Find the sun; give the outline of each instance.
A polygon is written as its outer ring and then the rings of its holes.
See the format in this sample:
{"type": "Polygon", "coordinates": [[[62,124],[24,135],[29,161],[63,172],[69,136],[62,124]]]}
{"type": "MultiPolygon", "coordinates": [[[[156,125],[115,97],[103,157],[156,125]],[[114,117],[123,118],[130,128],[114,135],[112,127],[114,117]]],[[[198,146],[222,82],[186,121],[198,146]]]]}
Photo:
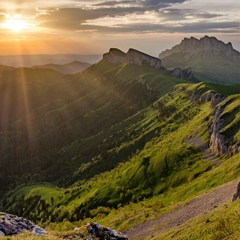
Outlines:
{"type": "Polygon", "coordinates": [[[15,15],[13,16],[8,16],[7,20],[3,23],[4,28],[6,28],[12,31],[17,32],[21,31],[26,30],[28,25],[26,21],[22,19],[22,16],[20,15],[15,15]]]}

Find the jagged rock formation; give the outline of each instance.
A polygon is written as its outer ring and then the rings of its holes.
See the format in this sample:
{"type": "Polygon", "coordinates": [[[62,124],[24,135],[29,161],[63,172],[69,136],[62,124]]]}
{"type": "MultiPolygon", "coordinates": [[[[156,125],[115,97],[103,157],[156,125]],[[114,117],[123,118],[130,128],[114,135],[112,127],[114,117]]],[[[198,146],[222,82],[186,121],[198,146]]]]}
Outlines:
{"type": "Polygon", "coordinates": [[[202,81],[208,82],[231,83],[240,83],[240,53],[234,49],[230,42],[226,44],[214,37],[205,36],[199,40],[193,37],[189,38],[184,38],[181,43],[175,46],[171,49],[166,50],[159,54],[159,57],[162,61],[163,66],[167,68],[173,68],[178,67],[183,68],[187,68],[191,67],[194,73],[195,77],[202,81]]]}
{"type": "Polygon", "coordinates": [[[12,235],[19,234],[23,232],[30,231],[33,235],[38,236],[40,236],[46,234],[46,231],[42,228],[36,225],[30,221],[24,218],[15,216],[15,215],[4,213],[0,213],[0,236],[7,236],[12,235]]]}
{"type": "MultiPolygon", "coordinates": [[[[168,74],[174,77],[183,79],[188,80],[190,80],[193,76],[192,69],[190,68],[183,70],[182,69],[177,67],[172,71],[168,71],[163,67],[160,59],[153,57],[141,52],[134,49],[128,49],[130,50],[126,53],[114,48],[111,48],[109,52],[103,55],[103,59],[115,64],[120,64],[124,63],[133,64],[140,66],[141,66],[145,63],[146,63],[158,70],[161,69],[163,73],[168,74]]],[[[146,88],[151,91],[151,89],[150,85],[146,88]]]]}
{"type": "Polygon", "coordinates": [[[225,124],[224,119],[220,118],[223,111],[223,107],[226,102],[228,99],[220,94],[212,91],[207,92],[202,94],[202,93],[197,90],[191,93],[191,101],[210,102],[212,110],[213,110],[212,115],[212,122],[209,129],[209,134],[210,138],[209,147],[212,153],[218,155],[226,154],[230,155],[234,155],[240,152],[240,143],[236,142],[232,145],[228,146],[229,142],[229,138],[228,140],[222,133],[221,135],[221,131],[225,124]]]}
{"type": "Polygon", "coordinates": [[[223,42],[218,40],[217,38],[213,37],[204,36],[203,38],[199,39],[199,40],[193,37],[189,38],[184,38],[180,44],[175,46],[171,49],[170,50],[168,49],[159,54],[159,58],[161,59],[166,57],[174,53],[181,53],[183,52],[188,54],[185,57],[186,60],[190,58],[190,57],[198,52],[203,51],[208,51],[225,52],[228,56],[232,55],[233,59],[237,61],[240,59],[240,53],[234,49],[233,48],[231,43],[230,42],[226,44],[223,42]]]}
{"type": "Polygon", "coordinates": [[[226,141],[224,136],[221,134],[220,133],[221,127],[223,126],[224,122],[224,120],[220,118],[222,112],[221,105],[220,105],[214,109],[214,113],[212,125],[210,131],[211,135],[210,140],[210,148],[214,154],[223,154],[227,152],[227,148],[225,144],[226,141]]]}
{"type": "Polygon", "coordinates": [[[232,201],[234,201],[238,199],[240,199],[240,180],[237,185],[236,191],[233,196],[232,201]]]}
{"type": "Polygon", "coordinates": [[[190,68],[186,68],[188,69],[183,70],[180,68],[178,67],[174,69],[171,75],[175,77],[187,80],[190,80],[193,76],[192,69],[190,68]]]}
{"type": "Polygon", "coordinates": [[[119,64],[126,63],[131,64],[135,64],[139,66],[142,66],[144,62],[157,69],[159,69],[162,67],[161,60],[157,58],[151,56],[141,52],[134,49],[129,49],[129,50],[126,54],[123,52],[117,49],[111,48],[109,52],[103,55],[103,59],[104,59],[112,63],[119,64]]]}

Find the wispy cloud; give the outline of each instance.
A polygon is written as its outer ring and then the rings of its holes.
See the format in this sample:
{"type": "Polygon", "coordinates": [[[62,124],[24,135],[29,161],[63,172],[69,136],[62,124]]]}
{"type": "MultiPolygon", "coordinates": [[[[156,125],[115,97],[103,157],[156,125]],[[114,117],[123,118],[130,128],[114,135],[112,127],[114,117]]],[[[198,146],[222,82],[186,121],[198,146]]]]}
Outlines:
{"type": "MultiPolygon", "coordinates": [[[[56,1],[42,0],[37,1],[33,0],[2,0],[0,10],[0,28],[6,14],[19,14],[23,15],[36,26],[36,30],[31,35],[36,36],[42,35],[49,36],[49,33],[54,36],[59,36],[59,38],[70,37],[76,39],[85,37],[104,38],[104,34],[112,37],[121,35],[124,39],[124,34],[128,34],[139,36],[139,34],[170,34],[175,33],[180,34],[193,34],[204,35],[208,33],[218,33],[232,35],[236,36],[240,32],[239,25],[240,17],[239,8],[235,0],[230,0],[226,2],[215,0],[123,0],[94,0],[90,1],[86,0],[60,0],[56,1]]],[[[0,29],[5,37],[4,29],[0,29]]],[[[27,36],[31,36],[30,31],[27,36]]]]}

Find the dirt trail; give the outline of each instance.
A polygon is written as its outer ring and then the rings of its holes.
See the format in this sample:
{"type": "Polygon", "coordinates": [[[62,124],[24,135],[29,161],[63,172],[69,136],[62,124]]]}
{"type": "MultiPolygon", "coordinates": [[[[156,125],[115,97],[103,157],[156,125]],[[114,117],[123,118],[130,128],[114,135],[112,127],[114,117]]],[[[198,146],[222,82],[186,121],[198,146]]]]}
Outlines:
{"type": "Polygon", "coordinates": [[[237,179],[228,183],[218,187],[211,191],[207,193],[197,197],[193,199],[187,204],[179,207],[172,212],[167,214],[162,215],[160,218],[146,222],[137,226],[132,228],[125,232],[130,240],[138,240],[146,238],[148,236],[156,236],[165,231],[178,226],[178,225],[182,224],[188,220],[193,218],[196,216],[202,215],[208,212],[212,209],[232,200],[232,197],[236,189],[237,183],[237,179]]]}

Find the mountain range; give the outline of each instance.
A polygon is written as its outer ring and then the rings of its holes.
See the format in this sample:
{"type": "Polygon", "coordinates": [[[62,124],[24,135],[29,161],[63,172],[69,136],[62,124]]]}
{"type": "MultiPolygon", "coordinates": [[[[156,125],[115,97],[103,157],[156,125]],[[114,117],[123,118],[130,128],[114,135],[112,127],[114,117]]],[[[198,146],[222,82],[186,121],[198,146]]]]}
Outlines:
{"type": "Polygon", "coordinates": [[[36,65],[31,68],[47,68],[52,69],[56,71],[60,72],[64,74],[74,74],[82,71],[91,66],[91,64],[84,62],[75,61],[65,64],[61,65],[57,64],[53,64],[37,65],[36,65]]]}
{"type": "MultiPolygon", "coordinates": [[[[234,64],[229,71],[234,71],[231,76],[237,76],[239,61],[233,60],[232,56],[238,56],[238,52],[232,49],[230,44],[223,44],[215,38],[204,37],[208,45],[202,44],[203,40],[186,39],[178,46],[162,54],[160,59],[131,48],[127,53],[113,47],[102,56],[101,60],[82,71],[74,74],[66,74],[47,68],[0,68],[0,182],[1,199],[0,210],[28,218],[43,226],[49,226],[50,231],[56,229],[67,230],[75,225],[84,225],[89,220],[102,222],[120,230],[125,231],[143,222],[155,218],[164,212],[172,211],[179,204],[185,203],[195,196],[229,181],[239,178],[240,122],[240,82],[227,77],[219,81],[214,63],[228,59],[228,65],[234,64]],[[211,58],[212,74],[216,74],[213,80],[204,77],[205,71],[201,60],[197,69],[192,65],[177,65],[191,45],[191,62],[197,63],[201,49],[205,47],[205,54],[216,52],[211,58]],[[223,50],[215,50],[217,42],[223,50]]],[[[218,226],[211,218],[208,223],[214,231],[218,226]]],[[[199,229],[197,239],[206,239],[204,234],[199,229]]],[[[217,208],[214,213],[220,216],[217,208]]]]}
{"type": "Polygon", "coordinates": [[[86,62],[92,64],[93,64],[101,60],[102,56],[103,55],[97,54],[88,55],[74,54],[40,54],[36,55],[0,55],[0,63],[3,65],[15,67],[31,67],[35,65],[43,65],[51,63],[59,65],[61,65],[76,61],[82,62],[86,62]]]}
{"type": "Polygon", "coordinates": [[[206,82],[229,83],[240,83],[240,53],[233,48],[231,43],[226,44],[219,40],[214,37],[205,36],[199,40],[193,37],[189,38],[190,39],[185,38],[181,43],[175,46],[171,50],[166,50],[159,54],[159,57],[162,61],[163,65],[167,68],[173,68],[177,66],[184,68],[192,68],[194,75],[202,81],[206,82]]]}

